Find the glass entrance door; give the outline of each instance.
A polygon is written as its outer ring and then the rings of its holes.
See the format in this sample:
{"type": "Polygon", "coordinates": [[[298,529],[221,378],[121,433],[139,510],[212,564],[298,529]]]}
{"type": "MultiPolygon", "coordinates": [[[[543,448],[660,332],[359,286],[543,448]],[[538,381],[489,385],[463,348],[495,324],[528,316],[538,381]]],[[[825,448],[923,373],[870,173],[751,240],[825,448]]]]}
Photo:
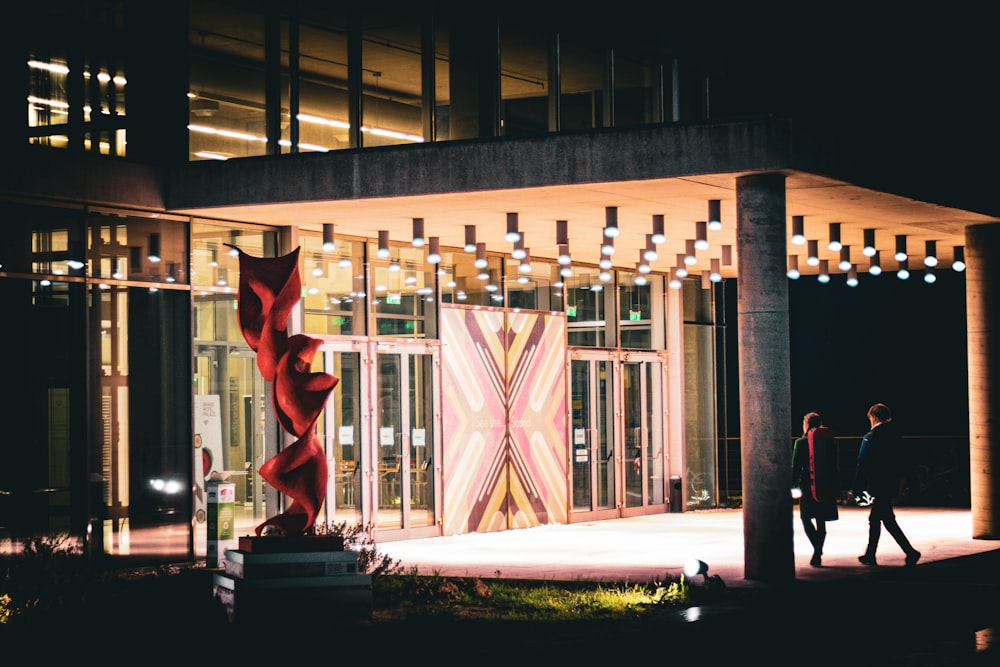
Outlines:
{"type": "Polygon", "coordinates": [[[587,512],[614,511],[616,505],[615,424],[613,405],[614,365],[611,359],[572,359],[571,364],[571,417],[570,440],[573,487],[572,492],[572,506],[574,512],[587,512]]]}
{"type": "Polygon", "coordinates": [[[665,510],[665,399],[664,361],[656,353],[577,351],[571,352],[571,412],[570,453],[572,469],[572,504],[574,520],[617,517],[665,510]]]}
{"type": "Polygon", "coordinates": [[[321,519],[328,523],[346,523],[349,527],[363,522],[364,498],[362,456],[367,439],[364,435],[368,423],[362,403],[362,396],[366,395],[369,380],[361,371],[368,366],[367,346],[362,343],[326,343],[321,349],[324,356],[324,370],[339,380],[328,400],[323,414],[317,423],[317,436],[324,445],[329,469],[328,486],[321,519]]]}
{"type": "Polygon", "coordinates": [[[376,499],[376,528],[381,534],[385,531],[403,531],[402,537],[412,536],[409,529],[435,526],[437,477],[435,467],[439,413],[436,385],[439,350],[435,345],[379,343],[377,354],[375,442],[373,448],[375,460],[373,494],[376,499]]]}
{"type": "Polygon", "coordinates": [[[634,508],[648,509],[663,506],[665,494],[664,466],[664,385],[663,366],[656,354],[623,353],[621,363],[621,385],[623,430],[625,458],[625,513],[634,508]]]}

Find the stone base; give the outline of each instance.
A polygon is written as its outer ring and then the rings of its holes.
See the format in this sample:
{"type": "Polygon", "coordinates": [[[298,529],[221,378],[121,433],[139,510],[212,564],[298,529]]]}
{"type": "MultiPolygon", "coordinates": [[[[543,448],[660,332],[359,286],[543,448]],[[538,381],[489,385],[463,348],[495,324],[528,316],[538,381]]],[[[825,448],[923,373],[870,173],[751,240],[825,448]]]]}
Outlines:
{"type": "MultiPolygon", "coordinates": [[[[316,627],[333,620],[370,618],[372,613],[372,575],[359,574],[357,555],[354,551],[315,551],[304,548],[306,544],[288,544],[293,550],[286,552],[274,551],[272,540],[287,541],[285,537],[252,538],[268,541],[262,550],[258,541],[248,546],[241,537],[240,545],[258,548],[257,552],[242,549],[227,551],[224,565],[225,573],[213,574],[213,596],[220,601],[231,624],[254,628],[271,629],[277,624],[287,627],[316,627]]],[[[319,546],[321,542],[309,542],[308,546],[319,546]]]]}

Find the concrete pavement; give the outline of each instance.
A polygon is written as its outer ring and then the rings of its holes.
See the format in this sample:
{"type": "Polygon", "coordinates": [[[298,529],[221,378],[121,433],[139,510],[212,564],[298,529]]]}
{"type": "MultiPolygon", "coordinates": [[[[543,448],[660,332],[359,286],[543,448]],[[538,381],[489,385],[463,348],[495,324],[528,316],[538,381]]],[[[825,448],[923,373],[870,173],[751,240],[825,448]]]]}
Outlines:
{"type": "MultiPolygon", "coordinates": [[[[719,575],[729,587],[753,587],[761,584],[744,578],[743,510],[719,509],[507,530],[379,543],[377,548],[400,562],[405,571],[415,568],[421,574],[571,581],[630,581],[634,583],[678,579],[688,558],[697,558],[709,564],[709,575],[719,575]]],[[[829,523],[822,568],[808,565],[813,551],[802,529],[796,509],[792,522],[797,580],[826,581],[864,574],[870,570],[856,561],[867,544],[868,509],[841,506],[839,520],[829,523]]],[[[1000,541],[972,539],[971,511],[964,509],[896,507],[897,521],[916,549],[922,552],[921,564],[1000,549],[1000,541]]],[[[884,530],[877,554],[880,570],[903,567],[904,554],[884,530]]]]}

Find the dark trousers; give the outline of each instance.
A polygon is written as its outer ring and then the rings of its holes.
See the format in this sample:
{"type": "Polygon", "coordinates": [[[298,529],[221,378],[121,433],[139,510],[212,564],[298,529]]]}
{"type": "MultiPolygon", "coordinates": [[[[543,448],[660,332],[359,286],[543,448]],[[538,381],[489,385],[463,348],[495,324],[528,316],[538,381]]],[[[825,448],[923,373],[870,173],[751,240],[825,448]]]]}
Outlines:
{"type": "Polygon", "coordinates": [[[895,516],[891,499],[881,501],[877,495],[870,508],[869,521],[869,539],[865,555],[874,559],[881,533],[881,528],[884,524],[886,530],[895,540],[907,556],[914,554],[915,550],[910,543],[899,526],[895,516]]]}

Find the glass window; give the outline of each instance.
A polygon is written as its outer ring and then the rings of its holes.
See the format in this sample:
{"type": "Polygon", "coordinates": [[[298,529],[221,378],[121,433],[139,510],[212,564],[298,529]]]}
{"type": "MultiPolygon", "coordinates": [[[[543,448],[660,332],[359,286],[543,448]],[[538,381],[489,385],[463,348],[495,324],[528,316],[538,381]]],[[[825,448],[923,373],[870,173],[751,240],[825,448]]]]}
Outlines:
{"type": "Polygon", "coordinates": [[[123,8],[112,4],[97,13],[75,3],[56,3],[50,6],[40,5],[38,9],[46,14],[24,28],[29,31],[27,117],[29,143],[60,148],[73,147],[104,155],[125,156],[125,106],[126,76],[121,54],[113,52],[116,46],[129,43],[123,35],[113,33],[124,25],[123,8]],[[83,37],[76,40],[54,39],[53,35],[71,34],[83,37]],[[45,27],[39,34],[30,32],[35,25],[45,27]]]}
{"type": "Polygon", "coordinates": [[[161,218],[130,216],[112,213],[92,213],[90,222],[88,260],[90,276],[110,280],[127,280],[171,284],[188,284],[188,228],[185,222],[161,218]]]}
{"type": "Polygon", "coordinates": [[[614,84],[615,88],[615,125],[619,127],[659,122],[662,118],[661,107],[660,82],[657,68],[637,61],[616,55],[614,84]]]}
{"type": "Polygon", "coordinates": [[[434,265],[426,263],[423,249],[406,246],[391,246],[389,258],[376,257],[377,243],[369,243],[371,274],[371,298],[375,319],[375,330],[372,334],[380,337],[437,338],[436,282],[437,272],[434,265]]]}
{"type": "Polygon", "coordinates": [[[548,61],[548,40],[546,35],[533,31],[529,27],[502,24],[501,37],[501,65],[502,133],[506,136],[519,136],[545,133],[549,130],[548,114],[549,104],[548,61]]]}
{"type": "Polygon", "coordinates": [[[530,254],[523,259],[519,260],[507,259],[505,265],[505,272],[507,276],[507,307],[532,310],[559,311],[564,310],[563,283],[559,275],[559,265],[552,262],[531,259],[530,254]]]}
{"type": "MultiPolygon", "coordinates": [[[[350,147],[349,122],[347,32],[348,22],[343,10],[323,1],[300,2],[299,56],[299,152],[336,150],[350,147]]],[[[285,128],[283,134],[289,131],[285,128]]]]}
{"type": "Polygon", "coordinates": [[[366,330],[366,309],[367,301],[364,283],[364,242],[339,238],[335,239],[335,248],[327,253],[323,250],[321,236],[313,234],[301,234],[300,269],[304,291],[304,332],[311,334],[346,335],[364,335],[366,330]]]}
{"type": "Polygon", "coordinates": [[[190,64],[189,87],[189,147],[191,160],[222,159],[266,154],[264,14],[261,1],[239,3],[205,2],[189,2],[189,42],[190,64]]]}
{"type": "Polygon", "coordinates": [[[379,11],[366,15],[363,34],[362,73],[363,146],[378,146],[420,142],[424,141],[422,126],[422,96],[421,33],[419,21],[412,10],[394,10],[380,7],[379,11]]]}
{"type": "Polygon", "coordinates": [[[568,325],[568,342],[570,346],[611,347],[616,343],[614,334],[616,321],[608,322],[607,317],[609,312],[614,314],[614,283],[601,281],[598,268],[574,267],[574,275],[565,279],[566,301],[566,309],[568,325]]]}
{"type": "Polygon", "coordinates": [[[475,266],[476,254],[463,252],[445,252],[439,269],[443,272],[442,293],[442,302],[447,303],[484,306],[502,306],[504,302],[502,283],[503,257],[484,254],[485,265],[481,268],[475,266]]]}
{"type": "Polygon", "coordinates": [[[663,347],[665,338],[664,323],[663,287],[664,281],[663,275],[621,272],[618,275],[620,284],[619,315],[621,335],[621,347],[636,349],[658,349],[663,347]]]}
{"type": "Polygon", "coordinates": [[[605,56],[603,50],[596,50],[580,37],[569,33],[562,33],[560,41],[560,99],[561,117],[560,130],[567,131],[596,128],[602,125],[603,112],[605,56]]]}

